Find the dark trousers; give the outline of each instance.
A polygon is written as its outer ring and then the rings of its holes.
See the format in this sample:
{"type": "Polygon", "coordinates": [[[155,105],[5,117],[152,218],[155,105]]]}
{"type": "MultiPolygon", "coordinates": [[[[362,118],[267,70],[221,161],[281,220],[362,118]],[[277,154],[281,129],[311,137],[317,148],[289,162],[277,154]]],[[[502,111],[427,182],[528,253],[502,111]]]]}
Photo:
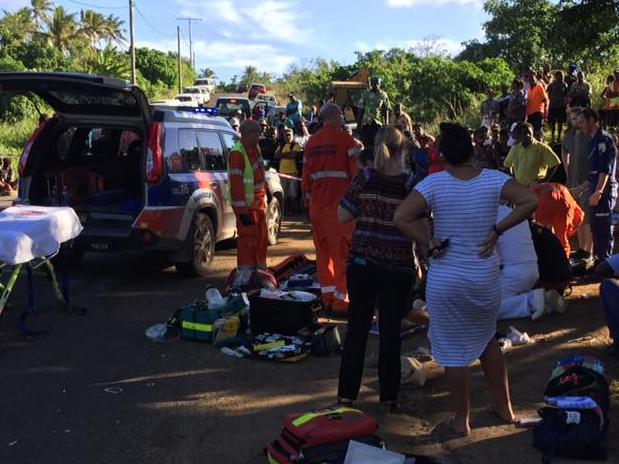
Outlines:
{"type": "Polygon", "coordinates": [[[365,147],[373,147],[375,138],[378,132],[382,127],[374,121],[370,124],[362,125],[360,129],[360,134],[361,140],[365,147]]]}
{"type": "Polygon", "coordinates": [[[529,122],[533,127],[535,132],[536,131],[541,131],[543,126],[543,116],[541,112],[537,112],[527,116],[527,122],[529,122]]]}
{"type": "Polygon", "coordinates": [[[612,212],[616,203],[616,199],[605,193],[596,207],[590,207],[589,211],[590,215],[590,224],[593,241],[594,255],[599,259],[607,259],[612,255],[614,244],[614,227],[612,224],[612,212]]]}
{"type": "Polygon", "coordinates": [[[400,380],[401,320],[406,313],[410,303],[409,297],[413,282],[413,273],[388,271],[369,263],[364,265],[356,263],[354,259],[348,268],[347,276],[349,297],[348,326],[341,363],[339,382],[338,397],[353,400],[357,400],[362,378],[367,340],[377,300],[379,312],[379,368],[380,402],[397,402],[400,380]]]}
{"type": "Polygon", "coordinates": [[[606,321],[610,332],[610,336],[613,340],[615,345],[619,345],[619,281],[612,279],[607,279],[602,282],[600,289],[600,298],[606,321]]]}

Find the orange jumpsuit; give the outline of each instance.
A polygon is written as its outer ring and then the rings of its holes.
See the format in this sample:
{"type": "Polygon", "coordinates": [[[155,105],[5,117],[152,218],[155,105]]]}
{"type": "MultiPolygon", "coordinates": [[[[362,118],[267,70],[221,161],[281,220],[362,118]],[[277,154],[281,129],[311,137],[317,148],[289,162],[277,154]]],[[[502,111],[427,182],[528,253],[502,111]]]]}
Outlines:
{"type": "Polygon", "coordinates": [[[324,302],[335,309],[338,304],[342,306],[347,300],[346,266],[354,224],[341,224],[337,217],[337,209],[341,198],[347,193],[350,182],[357,172],[357,159],[358,149],[354,138],[339,128],[325,127],[310,138],[304,150],[305,158],[302,183],[305,202],[308,206],[316,254],[318,275],[324,302]]]}
{"type": "Polygon", "coordinates": [[[259,149],[255,147],[249,149],[245,146],[254,174],[254,201],[249,206],[246,201],[243,177],[244,167],[244,159],[242,154],[234,150],[230,152],[228,163],[230,168],[230,183],[232,206],[236,217],[238,238],[237,239],[237,267],[239,271],[246,269],[254,270],[259,269],[266,269],[267,248],[268,244],[266,214],[266,196],[265,171],[259,149]],[[239,215],[248,214],[253,221],[253,225],[243,225],[239,219],[239,215]]]}
{"type": "Polygon", "coordinates": [[[538,197],[539,206],[535,214],[536,220],[540,224],[552,229],[555,235],[561,243],[569,259],[571,251],[569,238],[576,234],[578,228],[584,220],[584,212],[574,199],[571,194],[568,188],[561,184],[555,183],[544,183],[540,184],[536,184],[531,187],[538,197]]]}

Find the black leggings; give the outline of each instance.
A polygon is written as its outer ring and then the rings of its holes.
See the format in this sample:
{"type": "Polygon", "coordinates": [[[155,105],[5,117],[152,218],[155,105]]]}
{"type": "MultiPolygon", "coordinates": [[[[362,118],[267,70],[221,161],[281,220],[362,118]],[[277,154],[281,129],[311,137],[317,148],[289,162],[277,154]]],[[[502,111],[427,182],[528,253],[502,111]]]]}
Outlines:
{"type": "Polygon", "coordinates": [[[369,263],[363,265],[352,262],[348,268],[347,278],[349,297],[348,326],[341,363],[339,382],[338,397],[356,401],[361,384],[367,340],[377,300],[378,298],[380,336],[379,365],[380,402],[397,402],[400,382],[401,320],[410,307],[410,295],[414,278],[412,272],[400,272],[388,271],[369,263]]]}

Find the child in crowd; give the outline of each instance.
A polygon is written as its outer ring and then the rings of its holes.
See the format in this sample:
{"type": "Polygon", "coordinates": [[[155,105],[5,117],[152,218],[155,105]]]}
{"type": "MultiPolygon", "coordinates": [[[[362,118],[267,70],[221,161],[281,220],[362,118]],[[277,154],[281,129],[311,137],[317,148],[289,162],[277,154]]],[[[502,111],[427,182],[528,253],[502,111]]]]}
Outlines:
{"type": "Polygon", "coordinates": [[[11,158],[5,156],[2,160],[2,164],[0,168],[0,196],[9,196],[14,194],[17,186],[17,180],[13,178],[13,172],[11,164],[11,158]]]}

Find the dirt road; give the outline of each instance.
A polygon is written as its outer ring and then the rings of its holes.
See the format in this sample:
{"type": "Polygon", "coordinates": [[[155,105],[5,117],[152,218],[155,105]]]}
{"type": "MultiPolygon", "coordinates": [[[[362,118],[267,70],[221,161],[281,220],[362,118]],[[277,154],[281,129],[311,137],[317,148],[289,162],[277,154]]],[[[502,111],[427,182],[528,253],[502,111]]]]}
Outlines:
{"type": "MultiPolygon", "coordinates": [[[[202,295],[207,284],[221,284],[235,262],[235,249],[219,251],[213,273],[208,279],[183,280],[154,260],[140,255],[87,255],[74,280],[74,301],[89,305],[90,311],[86,316],[67,314],[55,308],[44,278],[38,278],[37,312],[31,318],[31,328],[48,329],[51,333],[26,340],[18,337],[15,320],[25,301],[23,287],[16,291],[12,308],[3,319],[0,343],[0,464],[146,463],[259,463],[262,447],[278,434],[281,415],[332,404],[336,393],[339,358],[310,358],[298,364],[284,365],[228,358],[208,345],[179,341],[163,344],[150,344],[142,334],[149,325],[166,320],[176,307],[202,295]]],[[[402,390],[402,413],[382,423],[381,432],[391,449],[432,455],[444,463],[524,464],[540,462],[540,454],[531,448],[531,433],[499,424],[484,408],[492,402],[479,369],[473,372],[472,398],[474,431],[469,439],[447,439],[434,429],[449,417],[449,402],[439,368],[429,364],[429,380],[423,388],[402,390]]],[[[549,317],[538,322],[516,321],[515,325],[537,339],[539,343],[514,350],[508,354],[515,403],[520,414],[533,416],[542,399],[544,386],[555,360],[562,354],[584,350],[603,357],[615,379],[619,373],[618,363],[602,355],[602,346],[607,337],[597,299],[597,286],[578,287],[565,315],[549,317]],[[581,337],[591,337],[579,342],[568,342],[581,337]]],[[[305,222],[287,222],[282,242],[271,250],[271,260],[275,263],[293,251],[314,252],[305,222]]],[[[368,366],[359,405],[372,413],[377,413],[376,370],[368,366]]],[[[404,353],[428,342],[423,333],[404,340],[404,353]]],[[[615,424],[619,423],[615,397],[610,437],[616,436],[615,424]]],[[[619,462],[619,446],[611,439],[611,462],[619,462]]],[[[372,338],[368,351],[376,353],[377,343],[372,338]]]]}

